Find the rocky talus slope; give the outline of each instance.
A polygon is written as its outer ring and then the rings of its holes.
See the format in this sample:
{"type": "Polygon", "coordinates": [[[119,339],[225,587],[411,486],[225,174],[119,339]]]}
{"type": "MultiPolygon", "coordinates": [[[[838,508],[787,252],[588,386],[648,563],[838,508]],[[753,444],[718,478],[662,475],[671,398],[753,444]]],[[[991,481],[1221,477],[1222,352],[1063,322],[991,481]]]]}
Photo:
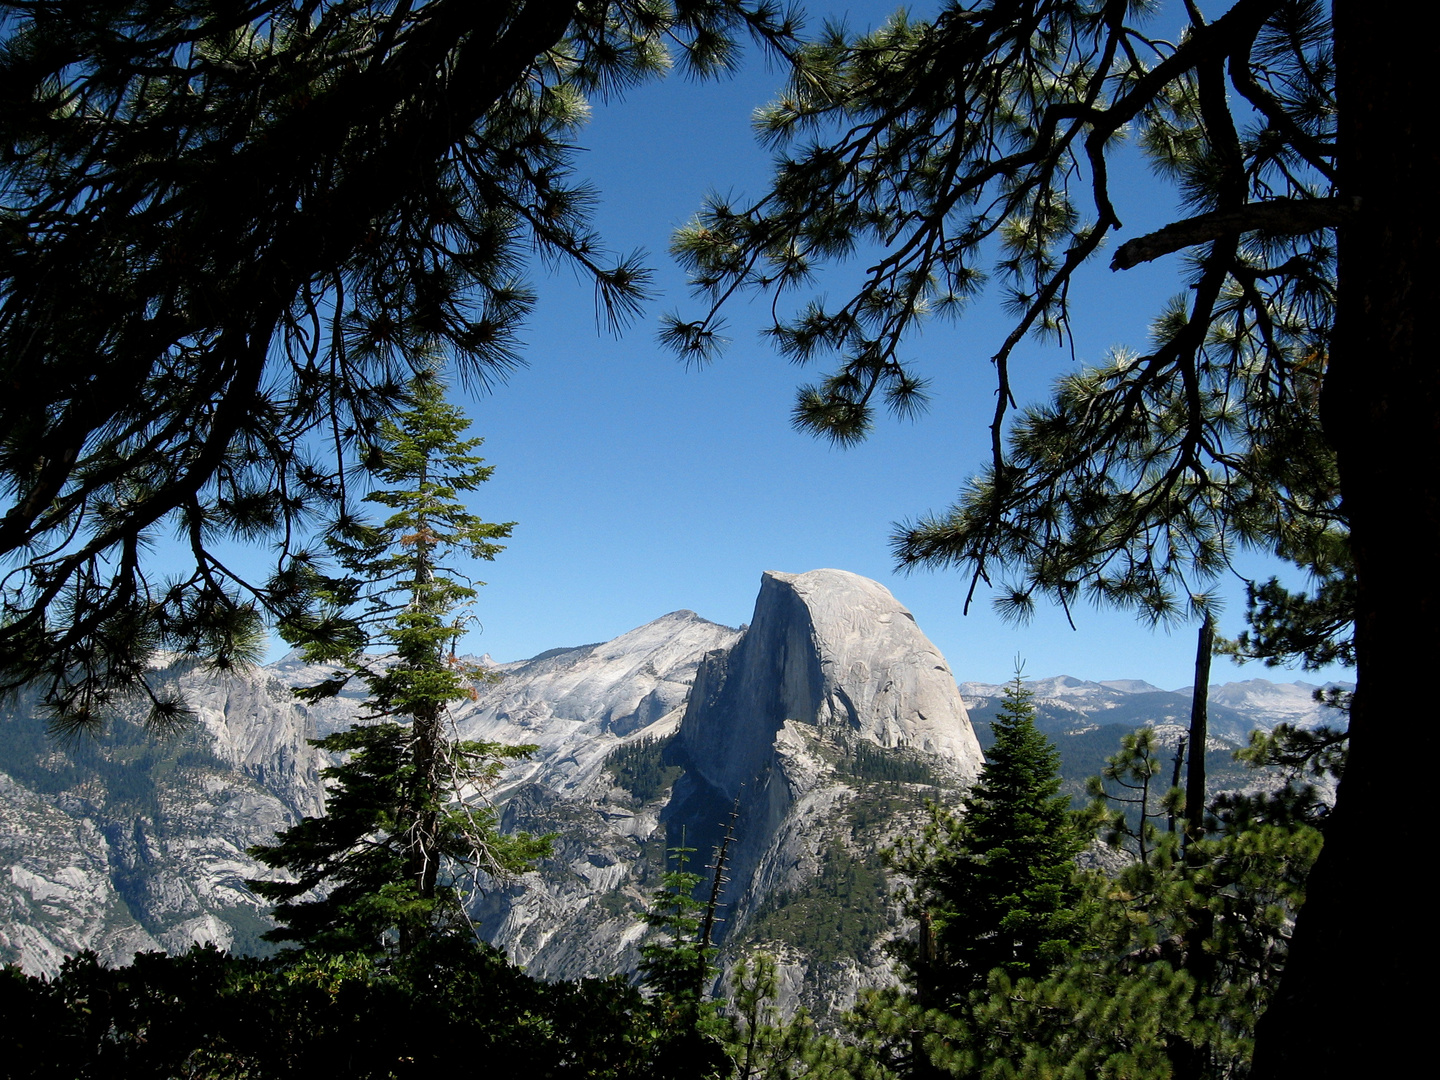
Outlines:
{"type": "Polygon", "coordinates": [[[140,950],[180,950],[197,941],[212,941],[226,948],[253,949],[269,923],[266,906],[244,884],[260,868],[244,853],[249,846],[271,840],[278,829],[322,808],[319,755],[305,742],[312,726],[284,683],[262,669],[237,678],[175,668],[161,674],[184,693],[198,720],[190,729],[166,738],[145,731],[136,717],[120,716],[102,738],[56,742],[30,700],[21,699],[0,722],[0,921],[0,961],[18,963],[29,971],[53,973],[67,955],[89,948],[111,963],[124,963],[140,950]]]}

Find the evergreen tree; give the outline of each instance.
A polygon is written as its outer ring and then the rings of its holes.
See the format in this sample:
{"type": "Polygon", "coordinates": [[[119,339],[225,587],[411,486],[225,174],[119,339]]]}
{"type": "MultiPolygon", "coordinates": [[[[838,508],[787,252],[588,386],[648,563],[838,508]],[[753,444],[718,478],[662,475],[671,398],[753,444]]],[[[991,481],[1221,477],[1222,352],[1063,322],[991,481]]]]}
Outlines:
{"type": "Polygon", "coordinates": [[[1091,811],[1104,839],[1113,846],[1133,845],[1132,854],[1142,863],[1147,863],[1161,836],[1155,820],[1173,814],[1183,800],[1183,793],[1175,788],[1163,793],[1157,780],[1162,768],[1159,745],[1153,728],[1145,727],[1123,735],[1120,750],[1108,757],[1100,775],[1090,778],[1086,789],[1092,800],[1091,811]]]}
{"type": "Polygon", "coordinates": [[[814,1023],[803,1006],[788,1020],[779,1016],[776,1004],[779,988],[778,967],[774,956],[762,953],[737,961],[731,973],[727,1011],[730,1015],[729,1052],[735,1064],[734,1080],[786,1080],[804,1074],[823,1049],[825,1041],[816,1035],[814,1023]]]}
{"type": "MultiPolygon", "coordinates": [[[[706,988],[713,974],[714,949],[701,923],[713,921],[716,898],[712,896],[709,910],[693,894],[703,879],[686,868],[695,849],[685,846],[682,829],[681,842],[668,853],[676,868],[667,871],[649,909],[641,918],[661,934],[641,947],[640,980],[649,993],[658,1033],[651,1075],[657,1080],[681,1080],[685,1078],[718,1078],[729,1074],[729,1060],[720,1037],[724,1026],[713,1003],[706,1000],[706,988]]],[[[723,875],[724,855],[717,851],[716,882],[723,875]]]]}
{"type": "Polygon", "coordinates": [[[327,612],[287,629],[308,660],[336,664],[336,676],[296,693],[307,700],[335,695],[357,674],[369,689],[363,721],[314,744],[342,758],[323,774],[331,782],[325,815],[305,820],[251,853],[269,866],[290,872],[294,880],[251,883],[258,893],[278,902],[274,913],[283,925],[267,937],[337,950],[372,950],[393,944],[409,952],[433,927],[461,916],[455,877],[463,869],[502,877],[525,869],[548,850],[548,839],[500,834],[494,810],[476,801],[510,761],[535,748],[451,739],[444,730],[449,704],[474,696],[473,684],[485,674],[454,658],[454,646],[468,622],[457,610],[475,597],[475,587],[450,562],[458,557],[492,559],[513,526],[486,523],[469,511],[457,495],[477,488],[493,472],[474,452],[482,440],[461,438],[469,422],[445,401],[437,380],[422,376],[411,382],[408,409],[383,425],[379,454],[370,466],[381,486],[365,498],[391,511],[377,526],[348,516],[333,529],[328,543],[342,574],[316,578],[311,587],[330,604],[327,612]],[[388,648],[382,657],[366,653],[373,644],[388,648]]]}
{"type": "MultiPolygon", "coordinates": [[[[1058,963],[1023,974],[997,966],[956,1007],[893,991],[865,995],[849,1024],[858,1052],[843,1071],[850,1077],[1107,1077],[1134,1080],[1175,1080],[1245,1076],[1251,1062],[1257,1019],[1271,1002],[1287,962],[1294,919],[1305,899],[1305,882],[1320,847],[1315,792],[1288,784],[1279,794],[1221,797],[1213,802],[1209,834],[1192,842],[1181,859],[1176,834],[1156,835],[1144,861],[1136,857],[1116,876],[1078,874],[1068,945],[1058,963]]],[[[1288,770],[1304,752],[1329,753],[1321,741],[1292,747],[1285,736],[1258,740],[1247,760],[1261,768],[1278,756],[1288,770]]],[[[1132,740],[1113,760],[1150,775],[1132,740]]]]}
{"type": "Polygon", "coordinates": [[[142,953],[123,966],[108,967],[89,951],[67,959],[56,975],[27,977],[11,965],[0,972],[0,1056],[7,1080],[69,1080],[118,1077],[134,1080],[292,1080],[304,1077],[343,1077],[347,1080],[414,1080],[430,1076],[472,1077],[482,1062],[484,1075],[582,1080],[642,1080],[651,1076],[656,1037],[650,1012],[639,992],[619,978],[548,982],[531,978],[497,951],[465,933],[429,939],[421,949],[402,958],[304,953],[261,959],[226,954],[211,946],[197,946],[185,954],[142,953]]]}
{"type": "Polygon", "coordinates": [[[924,380],[903,357],[904,337],[938,312],[962,317],[966,302],[994,279],[1017,323],[992,356],[1000,374],[990,462],[949,511],[900,528],[894,541],[902,563],[964,567],[979,581],[1002,575],[998,604],[1021,616],[1042,596],[1070,606],[1081,596],[1113,602],[1158,620],[1205,612],[1208,589],[1241,545],[1256,543],[1309,566],[1343,524],[1333,452],[1322,439],[1317,403],[1335,296],[1333,227],[1344,212],[1335,196],[1333,61],[1326,10],[1311,0],[1243,0],[1212,22],[1191,4],[1185,34],[1172,43],[1155,29],[1156,7],[1070,0],[950,0],[932,22],[897,17],[869,34],[829,33],[801,52],[785,93],[760,117],[765,135],[783,147],[832,122],[837,140],[780,159],[773,190],[748,205],[717,199],[675,238],[675,248],[712,306],[704,319],[670,324],[670,340],[687,355],[704,356],[714,347],[708,320],[737,288],[789,290],[805,284],[815,265],[874,243],[884,250],[856,291],[777,319],[772,333],[792,358],[838,363],[827,379],[799,391],[796,424],[842,443],[865,437],[882,402],[903,415],[924,404],[924,380]],[[1175,184],[1188,220],[1123,245],[1112,264],[1121,270],[1191,245],[1205,245],[1189,291],[1158,313],[1147,355],[1123,351],[1060,382],[1052,401],[1014,414],[1007,369],[1026,337],[1058,344],[1068,330],[1070,281],[1122,223],[1102,166],[1130,126],[1162,184],[1175,184]],[[1227,91],[1261,106],[1265,129],[1241,132],[1226,103],[1227,91]],[[1220,58],[1237,54],[1248,59],[1227,74],[1220,58]]]}
{"type": "Polygon", "coordinates": [[[936,807],[923,839],[900,847],[894,865],[913,881],[911,907],[922,924],[922,944],[908,960],[920,1002],[926,1007],[963,1009],[968,993],[984,986],[992,971],[1001,970],[1010,978],[1039,976],[1065,960],[1076,925],[1075,905],[1079,895],[1073,859],[1087,842],[1060,790],[1059,754],[1035,725],[1031,694],[1018,677],[1006,688],[1004,702],[993,725],[995,740],[979,776],[958,815],[936,807]]]}
{"type": "Polygon", "coordinates": [[[689,1013],[699,1006],[711,969],[711,952],[700,944],[699,934],[704,906],[693,894],[703,879],[687,867],[696,849],[685,846],[683,836],[680,845],[670,849],[667,855],[675,868],[666,870],[659,890],[642,918],[646,924],[660,932],[660,937],[642,946],[640,972],[642,982],[658,996],[671,1002],[677,1011],[689,1013]]]}
{"type": "Polygon", "coordinates": [[[1087,929],[1069,963],[1037,981],[997,978],[975,1002],[970,1025],[962,1040],[974,1062],[1010,1062],[1014,1075],[1038,1077],[1063,1073],[1092,1076],[1176,1078],[1219,1078],[1245,1074],[1251,1065],[1257,1021],[1272,1001],[1288,961],[1295,916],[1304,903],[1306,881],[1322,844],[1320,833],[1294,809],[1311,804],[1307,797],[1216,802],[1218,818],[1213,836],[1190,842],[1182,860],[1174,834],[1161,838],[1144,862],[1135,860],[1113,880],[1091,877],[1087,929]]]}

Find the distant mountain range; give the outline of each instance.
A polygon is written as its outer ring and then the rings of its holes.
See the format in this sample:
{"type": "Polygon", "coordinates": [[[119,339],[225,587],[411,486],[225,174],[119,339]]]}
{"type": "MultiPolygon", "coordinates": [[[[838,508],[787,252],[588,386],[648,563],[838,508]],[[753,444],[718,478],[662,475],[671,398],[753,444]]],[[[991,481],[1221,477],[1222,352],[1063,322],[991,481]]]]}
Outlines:
{"type": "MultiPolygon", "coordinates": [[[[1140,680],[1087,681],[1066,676],[1023,681],[1032,694],[1038,727],[1048,735],[1061,754],[1063,788],[1078,808],[1086,801],[1086,780],[1099,773],[1107,757],[1116,751],[1122,735],[1141,726],[1155,727],[1162,743],[1172,749],[1189,728],[1193,687],[1168,692],[1140,680]]],[[[1344,727],[1345,717],[1316,699],[1317,692],[1330,686],[1353,689],[1351,684],[1274,683],[1260,678],[1210,686],[1207,701],[1207,787],[1213,793],[1254,785],[1256,774],[1234,760],[1233,751],[1246,745],[1253,730],[1269,730],[1282,722],[1306,728],[1326,725],[1344,727]]],[[[990,725],[1003,699],[1004,686],[965,681],[959,685],[982,748],[991,745],[990,725]]]]}
{"type": "MultiPolygon", "coordinates": [[[[1188,726],[1194,687],[1169,692],[1139,680],[1084,681],[1066,675],[1025,681],[1024,685],[1033,693],[1038,725],[1049,735],[1074,734],[1100,726],[1188,726]]],[[[1210,685],[1207,706],[1209,738],[1234,746],[1245,745],[1252,729],[1270,729],[1282,722],[1302,727],[1344,724],[1334,709],[1320,703],[1314,695],[1324,687],[1302,682],[1276,683],[1261,679],[1210,685]]],[[[1005,686],[963,681],[958,686],[974,719],[988,721],[997,707],[1005,686]]]]}
{"type": "MultiPolygon", "coordinates": [[[[706,856],[734,806],[738,814],[725,905],[725,962],[761,947],[780,956],[786,997],[824,1014],[849,1004],[857,988],[889,978],[884,943],[901,925],[878,852],[921,820],[927,797],[954,801],[981,766],[981,748],[1003,687],[955,681],[945,660],[883,586],[841,570],[766,574],[750,626],[736,630],[678,611],[603,644],[558,649],[495,669],[504,677],[454,713],[462,737],[540,745],[534,758],[511,769],[491,798],[503,807],[505,826],[559,834],[555,854],[534,875],[490,889],[474,906],[481,932],[538,976],[571,977],[633,969],[647,929],[637,920],[681,836],[706,856]]],[[[198,939],[250,950],[267,924],[264,906],[243,883],[264,872],[244,851],[322,804],[321,755],[305,742],[352,722],[360,704],[358,692],[307,706],[290,693],[325,674],[294,659],[228,677],[175,668],[165,673],[189,699],[199,723],[176,740],[157,742],[123,716],[101,740],[66,747],[50,740],[24,700],[0,724],[0,961],[53,973],[65,954],[89,947],[114,963],[140,949],[179,949],[198,939]]],[[[1060,677],[1031,681],[1042,727],[1059,743],[1069,772],[1095,771],[1126,729],[1188,723],[1189,695],[1122,679],[1098,683],[1060,677]]],[[[1251,728],[1325,720],[1309,686],[1253,680],[1211,688],[1212,750],[1242,744],[1251,728]]]]}

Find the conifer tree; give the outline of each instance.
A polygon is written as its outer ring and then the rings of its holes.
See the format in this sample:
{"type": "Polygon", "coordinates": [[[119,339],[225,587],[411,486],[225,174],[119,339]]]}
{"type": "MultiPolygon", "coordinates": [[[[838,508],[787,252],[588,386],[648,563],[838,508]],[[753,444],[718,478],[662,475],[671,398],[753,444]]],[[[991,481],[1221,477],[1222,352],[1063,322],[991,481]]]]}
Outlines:
{"type": "MultiPolygon", "coordinates": [[[[705,999],[706,987],[713,973],[712,961],[716,950],[701,931],[702,921],[713,920],[716,899],[713,895],[709,908],[693,895],[703,878],[686,868],[695,849],[685,845],[683,829],[680,844],[667,853],[676,868],[667,870],[643,922],[660,931],[660,936],[641,947],[640,980],[649,992],[658,1031],[652,1074],[655,1080],[680,1080],[684,1078],[716,1078],[729,1073],[729,1060],[719,1036],[723,1027],[713,1003],[705,999]]],[[[724,855],[717,849],[715,870],[717,883],[723,875],[724,855]]]]}
{"type": "Polygon", "coordinates": [[[726,1010],[730,1014],[729,1053],[735,1064],[734,1080],[784,1080],[808,1073],[807,1067],[825,1048],[806,1009],[801,1006],[788,1021],[780,1015],[776,1005],[779,989],[778,965],[774,956],[760,953],[737,961],[730,974],[730,995],[726,1010]]]}
{"type": "Polygon", "coordinates": [[[1041,975],[1066,959],[1076,917],[1073,909],[1079,895],[1073,861],[1086,839],[1060,790],[1059,754],[1035,725],[1031,694],[1018,677],[1006,688],[1004,702],[993,725],[995,741],[959,815],[937,808],[922,840],[899,848],[895,865],[913,881],[912,908],[934,937],[908,961],[920,999],[928,1007],[961,1007],[970,991],[983,987],[991,972],[998,969],[1011,978],[1041,975]]]}
{"type": "MultiPolygon", "coordinates": [[[[1257,1019],[1272,1000],[1287,961],[1295,916],[1305,899],[1305,881],[1320,847],[1315,792],[1293,779],[1279,795],[1223,796],[1212,802],[1213,828],[1181,857],[1176,836],[1159,837],[1143,861],[1136,856],[1118,875],[1078,874],[1068,946],[1058,963],[1023,974],[997,966],[958,1003],[930,1003],[892,991],[865,995],[850,1025],[859,1058],[845,1066],[850,1077],[1012,1077],[1030,1080],[1059,1076],[1173,1080],[1246,1076],[1254,1046],[1257,1019]]],[[[1255,767],[1322,768],[1307,753],[1329,754],[1329,739],[1293,745],[1284,733],[1279,740],[1260,738],[1246,757],[1255,767]]],[[[1133,739],[1112,761],[1151,774],[1133,739]]]]}
{"type": "Polygon", "coordinates": [[[331,532],[328,544],[342,573],[326,577],[316,573],[315,590],[328,601],[328,610],[288,630],[307,660],[337,665],[334,677],[296,693],[309,700],[335,695],[357,675],[369,689],[362,721],[315,744],[342,759],[323,774],[331,783],[325,815],[303,821],[252,854],[271,867],[289,871],[294,880],[252,883],[258,892],[275,901],[281,928],[267,936],[326,948],[372,950],[392,943],[407,951],[430,929],[461,914],[455,878],[462,870],[503,876],[525,869],[549,848],[545,838],[501,835],[493,809],[474,801],[508,763],[535,748],[458,740],[445,733],[449,705],[470,697],[484,673],[455,658],[453,647],[468,623],[461,609],[476,596],[475,586],[453,563],[458,557],[492,559],[513,525],[486,523],[466,508],[458,494],[476,489],[493,472],[474,452],[482,440],[461,438],[469,422],[446,401],[434,376],[419,376],[410,384],[407,410],[383,425],[378,455],[369,465],[381,486],[364,498],[390,512],[378,525],[347,515],[331,532]],[[387,650],[378,657],[367,651],[377,645],[387,650]]]}
{"type": "Polygon", "coordinates": [[[1174,835],[1167,836],[1113,879],[1096,876],[1089,878],[1089,920],[1069,963],[1038,980],[998,978],[975,1001],[964,1040],[973,1061],[1010,1063],[1015,1075],[1038,1077],[1057,1074],[1176,1079],[1247,1075],[1253,1054],[1257,1020],[1272,1001],[1288,961],[1295,916],[1305,901],[1305,883],[1321,845],[1321,836],[1304,812],[1314,806],[1313,792],[1289,791],[1283,796],[1221,797],[1210,804],[1218,819],[1210,836],[1190,842],[1182,859],[1174,835]]]}
{"type": "Polygon", "coordinates": [[[681,843],[666,853],[675,869],[667,869],[650,908],[641,918],[647,925],[661,932],[661,936],[642,947],[640,970],[642,981],[659,996],[671,999],[677,1009],[687,1009],[701,1000],[710,966],[710,953],[698,942],[703,904],[693,896],[702,879],[687,867],[696,849],[686,846],[682,837],[681,843]]]}
{"type": "Polygon", "coordinates": [[[1172,816],[1183,801],[1183,793],[1177,787],[1161,793],[1158,778],[1162,768],[1159,745],[1152,727],[1144,727],[1123,736],[1120,749],[1108,757],[1100,775],[1089,779],[1086,790],[1092,799],[1091,811],[1106,841],[1113,846],[1133,845],[1132,853],[1143,864],[1160,841],[1160,832],[1155,822],[1168,813],[1172,816]]]}

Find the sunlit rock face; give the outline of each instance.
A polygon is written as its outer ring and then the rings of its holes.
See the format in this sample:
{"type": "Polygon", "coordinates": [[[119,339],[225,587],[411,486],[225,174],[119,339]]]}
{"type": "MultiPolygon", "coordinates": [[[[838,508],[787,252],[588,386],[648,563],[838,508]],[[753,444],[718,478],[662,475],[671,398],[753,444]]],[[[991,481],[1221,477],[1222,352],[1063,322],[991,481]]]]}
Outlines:
{"type": "Polygon", "coordinates": [[[983,760],[954,679],[943,657],[924,635],[909,612],[878,583],[842,570],[818,570],[802,574],[764,573],[751,625],[732,649],[707,656],[698,673],[677,741],[677,757],[686,764],[667,817],[704,843],[716,842],[715,824],[732,805],[738,812],[730,898],[738,916],[750,916],[778,891],[799,887],[781,867],[814,864],[796,845],[814,844],[827,830],[813,821],[821,804],[844,803],[859,793],[834,766],[861,743],[922,768],[947,789],[963,788],[976,776],[983,760]]]}
{"type": "Polygon", "coordinates": [[[22,697],[0,721],[0,870],[0,959],[38,973],[55,974],[66,956],[89,948],[109,963],[124,963],[141,950],[181,951],[194,942],[213,942],[225,948],[251,949],[268,926],[267,907],[245,884],[263,869],[245,853],[250,846],[271,841],[276,831],[321,808],[320,755],[305,740],[312,727],[287,685],[263,670],[226,676],[178,664],[156,671],[156,684],[181,691],[194,714],[193,724],[165,739],[143,730],[138,712],[118,711],[105,735],[62,744],[49,737],[31,698],[22,697]]]}
{"type": "Polygon", "coordinates": [[[556,649],[532,659],[493,667],[500,681],[479,688],[477,701],[456,711],[457,723],[464,737],[540,746],[530,763],[510,771],[502,792],[532,781],[563,793],[580,785],[618,742],[671,734],[684,710],[697,668],[708,653],[730,647],[741,632],[708,621],[688,610],[668,614],[606,643],[569,649],[556,649]]]}
{"type": "Polygon", "coordinates": [[[964,705],[945,659],[919,628],[910,612],[874,581],[841,570],[816,570],[801,575],[765,572],[750,627],[733,649],[707,657],[699,672],[679,738],[696,776],[733,799],[743,783],[756,781],[771,760],[774,737],[789,720],[844,737],[860,739],[885,748],[901,748],[943,757],[960,777],[974,777],[982,760],[964,705]]]}

